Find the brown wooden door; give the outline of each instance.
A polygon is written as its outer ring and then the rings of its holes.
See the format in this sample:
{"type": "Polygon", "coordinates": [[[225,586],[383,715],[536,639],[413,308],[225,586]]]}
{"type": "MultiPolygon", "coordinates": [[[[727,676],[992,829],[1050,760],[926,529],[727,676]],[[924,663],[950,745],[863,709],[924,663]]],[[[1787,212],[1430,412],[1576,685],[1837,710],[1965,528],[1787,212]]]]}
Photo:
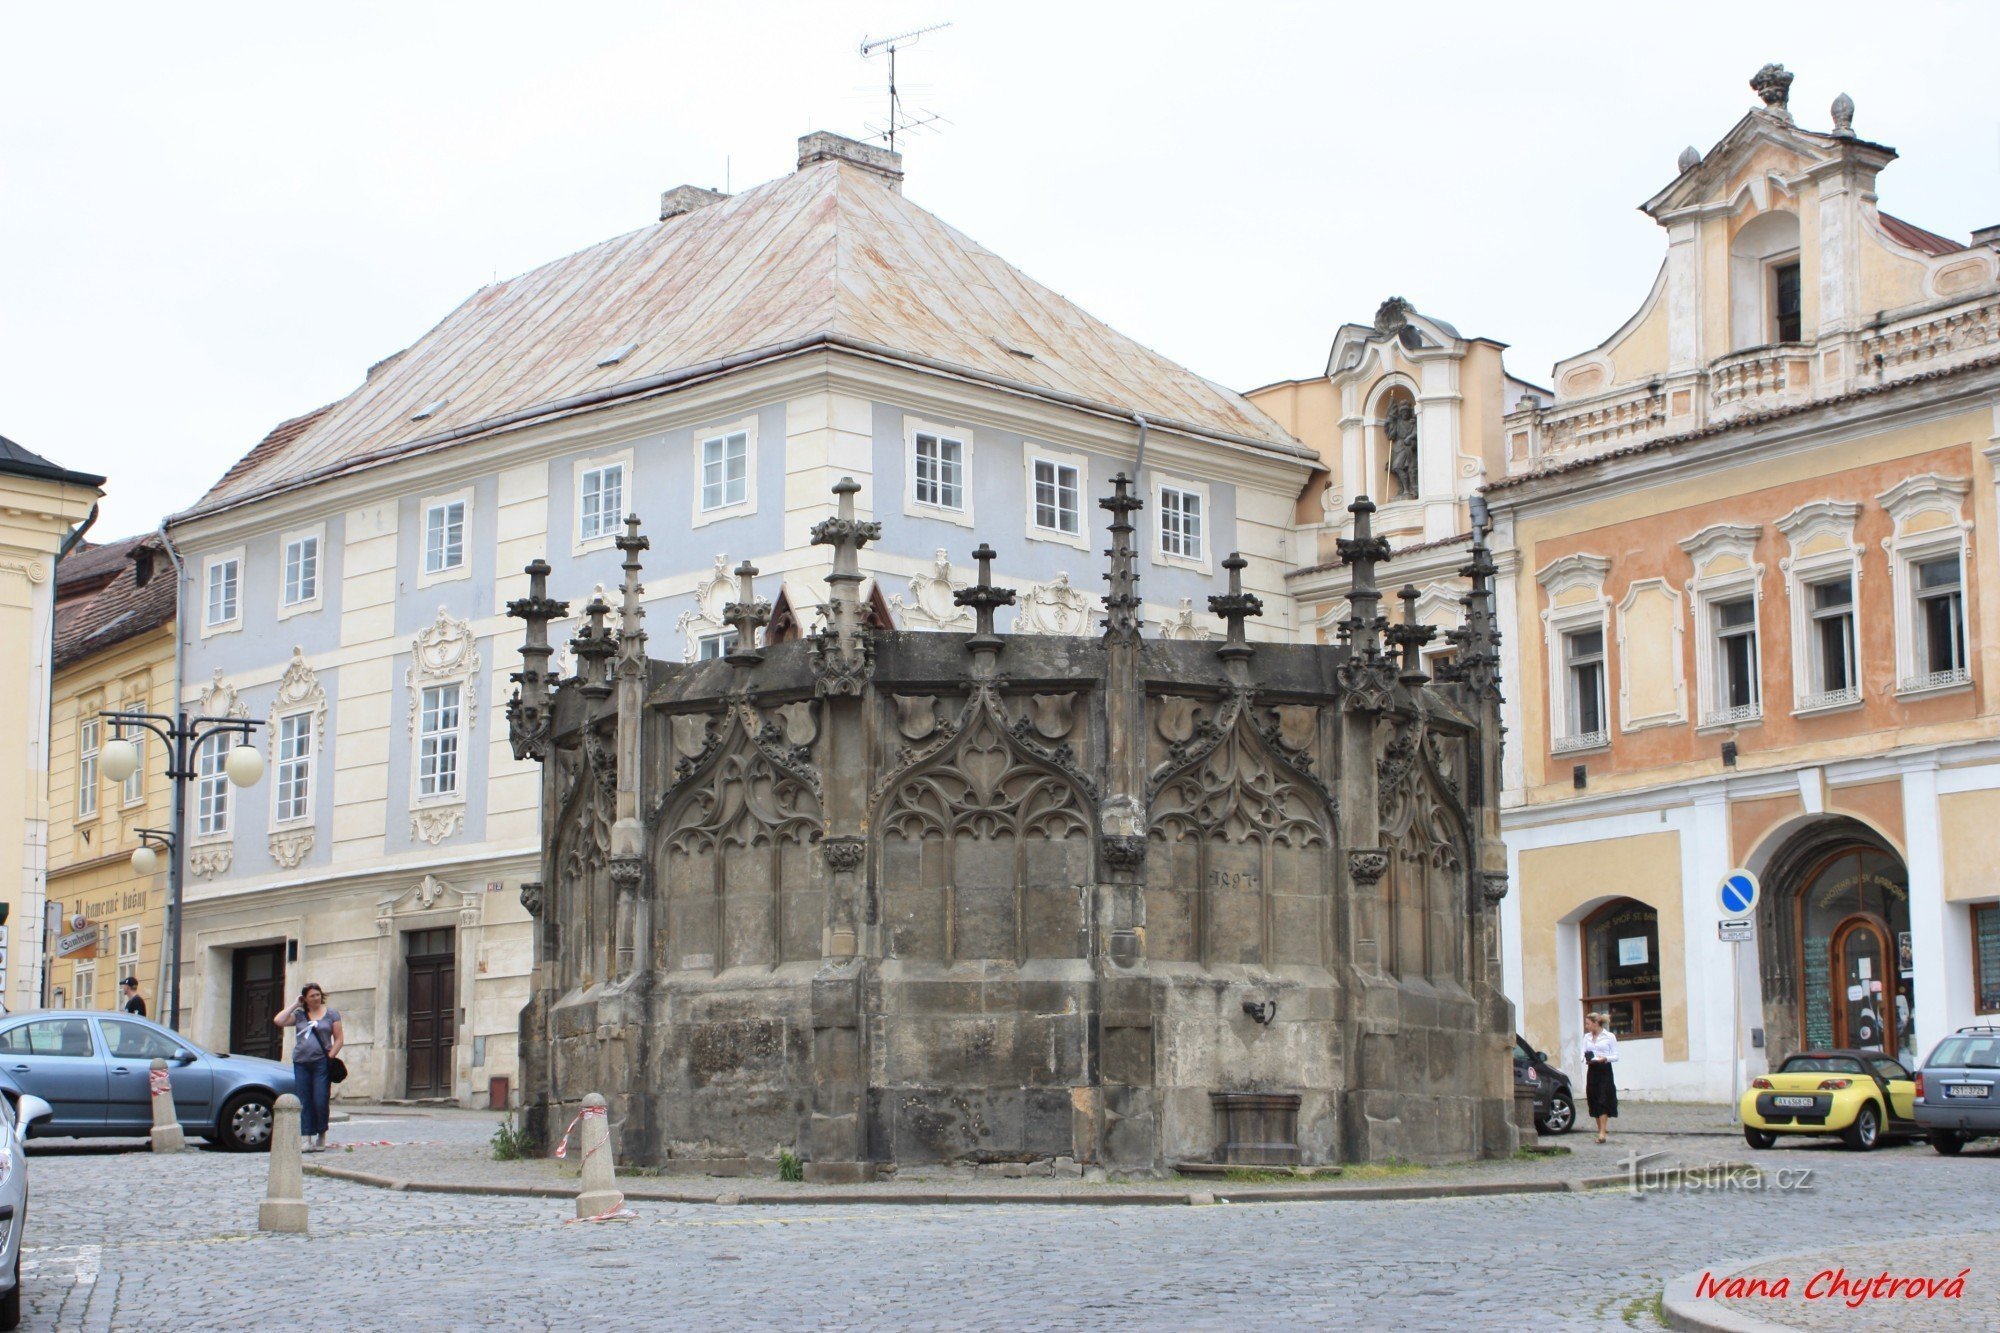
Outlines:
{"type": "MultiPolygon", "coordinates": [[[[447,1097],[453,1093],[453,1050],[456,1014],[455,955],[452,951],[409,955],[407,962],[406,1010],[407,1018],[407,1073],[405,1095],[412,1098],[447,1097]]],[[[412,936],[411,948],[422,947],[421,936],[412,936]]]]}
{"type": "Polygon", "coordinates": [[[1841,923],[1831,940],[1832,1004],[1835,1044],[1846,1049],[1888,1050],[1890,1025],[1895,1021],[1896,956],[1890,952],[1887,934],[1873,917],[1854,916],[1841,923]]]}
{"type": "Polygon", "coordinates": [[[283,1032],[271,1022],[283,999],[285,945],[276,944],[236,949],[233,954],[229,1046],[232,1053],[276,1059],[283,1057],[283,1032]]]}

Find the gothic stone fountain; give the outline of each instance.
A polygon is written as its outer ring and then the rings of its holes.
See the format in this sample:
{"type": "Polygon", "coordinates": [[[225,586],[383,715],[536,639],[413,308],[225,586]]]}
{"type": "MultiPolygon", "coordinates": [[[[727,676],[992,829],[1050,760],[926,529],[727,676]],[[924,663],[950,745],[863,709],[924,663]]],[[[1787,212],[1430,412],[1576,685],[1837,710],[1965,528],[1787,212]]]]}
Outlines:
{"type": "Polygon", "coordinates": [[[639,520],[627,519],[621,606],[592,598],[567,680],[550,674],[548,566],[530,564],[531,593],[508,608],[527,628],[510,723],[515,754],[543,763],[543,874],[521,894],[538,924],[534,991],[520,1023],[529,1125],[547,1142],[592,1090],[608,1096],[621,1159],[685,1170],[744,1171],[791,1147],[816,1181],[861,1180],[890,1164],[1071,1161],[1139,1171],[1231,1158],[1317,1163],[1500,1156],[1512,1152],[1511,1007],[1499,990],[1495,912],[1507,885],[1498,827],[1500,720],[1490,561],[1475,544],[1464,621],[1435,680],[1426,675],[1411,589],[1397,624],[1380,615],[1376,567],[1391,555],[1360,498],[1341,557],[1352,567],[1352,610],[1334,646],[1249,643],[1243,622],[1262,611],[1229,559],[1229,590],[1209,601],[1229,629],[1221,644],[1142,638],[1130,481],[1115,479],[1102,636],[998,635],[993,616],[1015,593],[993,585],[983,545],[978,583],[956,594],[977,616],[973,634],[870,629],[858,553],[882,528],[855,517],[852,480],[812,539],[833,549],[823,628],[790,641],[757,646],[768,612],[746,562],[728,616],[739,636],[725,659],[684,664],[648,659],[641,627],[639,520]]]}

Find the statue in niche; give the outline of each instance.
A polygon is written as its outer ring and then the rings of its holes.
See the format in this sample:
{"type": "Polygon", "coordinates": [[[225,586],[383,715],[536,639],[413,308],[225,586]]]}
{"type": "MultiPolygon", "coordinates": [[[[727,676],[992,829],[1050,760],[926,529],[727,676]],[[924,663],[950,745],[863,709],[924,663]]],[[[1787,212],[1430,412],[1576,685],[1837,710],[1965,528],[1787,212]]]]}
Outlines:
{"type": "Polygon", "coordinates": [[[1390,448],[1387,468],[1397,487],[1397,498],[1415,498],[1418,493],[1418,422],[1414,406],[1407,398],[1398,398],[1383,424],[1390,448]]]}

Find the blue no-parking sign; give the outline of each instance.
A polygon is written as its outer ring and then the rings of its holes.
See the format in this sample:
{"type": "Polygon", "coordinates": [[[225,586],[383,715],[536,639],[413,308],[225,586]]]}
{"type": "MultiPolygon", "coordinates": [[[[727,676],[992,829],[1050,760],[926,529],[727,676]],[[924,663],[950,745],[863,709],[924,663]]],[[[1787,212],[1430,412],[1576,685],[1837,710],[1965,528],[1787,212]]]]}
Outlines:
{"type": "Polygon", "coordinates": [[[1743,869],[1734,869],[1724,877],[1719,887],[1718,897],[1723,914],[1727,917],[1740,918],[1749,916],[1757,903],[1760,890],[1759,881],[1753,873],[1743,869]]]}

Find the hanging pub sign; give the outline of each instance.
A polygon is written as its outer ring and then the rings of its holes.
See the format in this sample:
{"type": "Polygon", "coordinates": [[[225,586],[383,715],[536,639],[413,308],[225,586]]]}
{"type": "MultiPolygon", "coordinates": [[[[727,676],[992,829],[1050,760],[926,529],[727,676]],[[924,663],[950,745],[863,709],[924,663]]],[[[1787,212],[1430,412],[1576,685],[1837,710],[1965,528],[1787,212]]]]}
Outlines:
{"type": "Polygon", "coordinates": [[[102,927],[96,924],[87,924],[59,935],[56,942],[57,957],[73,957],[89,952],[93,952],[98,944],[102,927]]]}

